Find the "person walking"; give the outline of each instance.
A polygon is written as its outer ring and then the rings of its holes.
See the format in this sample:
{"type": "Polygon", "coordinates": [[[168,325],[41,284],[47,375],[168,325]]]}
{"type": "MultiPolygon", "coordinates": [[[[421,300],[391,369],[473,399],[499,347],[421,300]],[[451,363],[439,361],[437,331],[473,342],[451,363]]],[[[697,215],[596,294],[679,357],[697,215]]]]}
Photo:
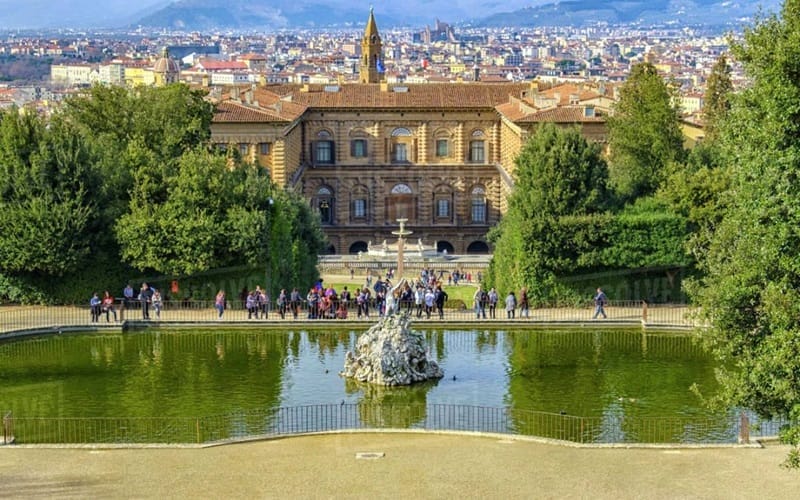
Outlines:
{"type": "Polygon", "coordinates": [[[516,306],[517,304],[516,297],[513,291],[510,291],[508,295],[505,299],[505,307],[507,315],[507,319],[514,319],[516,306]]]}
{"type": "Polygon", "coordinates": [[[598,315],[602,315],[603,319],[608,318],[604,310],[604,307],[607,303],[607,298],[605,294],[599,286],[596,291],[596,295],[594,297],[595,311],[592,319],[597,319],[598,315]]]}
{"type": "Polygon", "coordinates": [[[214,307],[218,312],[218,319],[222,320],[225,307],[225,293],[223,290],[219,290],[215,298],[215,303],[214,307]]]}

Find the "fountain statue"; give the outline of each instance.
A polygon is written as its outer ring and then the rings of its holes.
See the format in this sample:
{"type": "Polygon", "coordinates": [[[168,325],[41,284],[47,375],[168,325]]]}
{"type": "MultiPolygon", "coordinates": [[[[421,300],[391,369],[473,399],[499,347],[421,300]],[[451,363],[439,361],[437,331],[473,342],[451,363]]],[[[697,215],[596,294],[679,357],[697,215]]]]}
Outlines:
{"type": "Polygon", "coordinates": [[[444,377],[444,372],[434,360],[428,358],[423,335],[411,329],[408,314],[388,314],[382,318],[366,332],[360,335],[357,341],[355,354],[351,351],[346,353],[344,368],[340,375],[347,378],[352,378],[358,381],[387,386],[409,385],[431,379],[438,379],[444,377]]]}

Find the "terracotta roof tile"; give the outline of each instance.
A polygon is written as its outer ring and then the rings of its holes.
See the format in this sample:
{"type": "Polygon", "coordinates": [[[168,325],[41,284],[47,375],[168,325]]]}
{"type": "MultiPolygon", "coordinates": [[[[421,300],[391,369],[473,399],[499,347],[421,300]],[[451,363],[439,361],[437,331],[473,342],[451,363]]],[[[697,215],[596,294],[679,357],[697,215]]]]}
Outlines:
{"type": "Polygon", "coordinates": [[[606,121],[605,116],[596,114],[592,116],[586,116],[585,107],[580,105],[576,106],[562,106],[541,110],[527,115],[514,121],[518,123],[535,123],[542,122],[565,123],[585,123],[594,122],[601,123],[606,121]]]}
{"type": "Polygon", "coordinates": [[[213,120],[216,123],[228,123],[232,122],[249,123],[264,123],[287,122],[292,121],[279,115],[273,110],[266,110],[262,108],[257,108],[232,101],[225,101],[218,104],[215,109],[213,120]]]}
{"type": "Polygon", "coordinates": [[[526,83],[503,83],[493,84],[471,83],[456,83],[440,84],[431,83],[427,84],[402,84],[389,85],[389,91],[383,91],[379,84],[348,84],[336,86],[337,91],[325,91],[325,85],[310,85],[307,92],[297,85],[282,85],[267,87],[269,91],[284,96],[291,96],[291,101],[315,108],[390,108],[421,109],[432,108],[483,109],[491,108],[508,101],[509,96],[517,96],[530,86],[526,83]],[[393,91],[399,87],[406,91],[393,91]]]}

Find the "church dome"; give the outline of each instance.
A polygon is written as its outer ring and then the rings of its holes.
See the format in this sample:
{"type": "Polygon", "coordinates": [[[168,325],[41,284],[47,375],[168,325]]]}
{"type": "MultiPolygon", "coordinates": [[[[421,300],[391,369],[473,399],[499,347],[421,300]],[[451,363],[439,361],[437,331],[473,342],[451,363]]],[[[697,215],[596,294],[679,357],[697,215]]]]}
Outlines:
{"type": "Polygon", "coordinates": [[[153,68],[153,72],[165,74],[170,73],[177,73],[180,71],[180,67],[179,63],[175,60],[169,57],[168,49],[165,46],[162,52],[162,56],[155,63],[153,68]]]}

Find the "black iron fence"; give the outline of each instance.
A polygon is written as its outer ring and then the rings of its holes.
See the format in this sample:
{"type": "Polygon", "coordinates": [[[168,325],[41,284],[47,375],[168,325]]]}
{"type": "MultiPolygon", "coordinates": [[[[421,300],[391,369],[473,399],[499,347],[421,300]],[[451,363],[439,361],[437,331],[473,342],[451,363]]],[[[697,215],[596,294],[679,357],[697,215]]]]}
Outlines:
{"type": "Polygon", "coordinates": [[[783,421],[762,421],[745,412],[705,417],[677,417],[671,418],[615,416],[583,417],[517,409],[460,405],[407,405],[331,404],[279,408],[205,417],[42,418],[15,417],[8,413],[3,420],[4,443],[33,444],[65,443],[69,444],[182,443],[198,444],[309,433],[357,430],[407,429],[493,433],[537,437],[577,443],[656,443],[689,444],[747,443],[752,439],[777,435],[783,421]]]}
{"type": "MultiPolygon", "coordinates": [[[[336,300],[313,302],[303,300],[284,304],[266,303],[248,308],[246,303],[238,300],[227,301],[221,312],[213,301],[186,300],[166,301],[156,305],[149,303],[144,307],[140,301],[116,302],[113,307],[106,308],[84,305],[62,306],[22,306],[8,305],[0,306],[0,334],[21,330],[55,328],[69,326],[98,326],[120,324],[125,321],[200,322],[220,321],[225,322],[286,321],[374,321],[386,313],[386,303],[372,299],[363,303],[356,300],[344,301],[336,300]]],[[[697,324],[693,309],[683,304],[664,304],[650,305],[641,301],[611,301],[605,308],[606,318],[594,318],[594,308],[591,302],[570,307],[561,305],[539,305],[527,310],[516,308],[508,312],[503,304],[492,307],[486,303],[476,308],[473,303],[467,306],[460,302],[445,303],[442,307],[400,301],[396,305],[396,310],[410,315],[414,321],[441,321],[487,323],[503,321],[545,323],[556,322],[586,322],[590,321],[690,327],[697,324]]]]}

